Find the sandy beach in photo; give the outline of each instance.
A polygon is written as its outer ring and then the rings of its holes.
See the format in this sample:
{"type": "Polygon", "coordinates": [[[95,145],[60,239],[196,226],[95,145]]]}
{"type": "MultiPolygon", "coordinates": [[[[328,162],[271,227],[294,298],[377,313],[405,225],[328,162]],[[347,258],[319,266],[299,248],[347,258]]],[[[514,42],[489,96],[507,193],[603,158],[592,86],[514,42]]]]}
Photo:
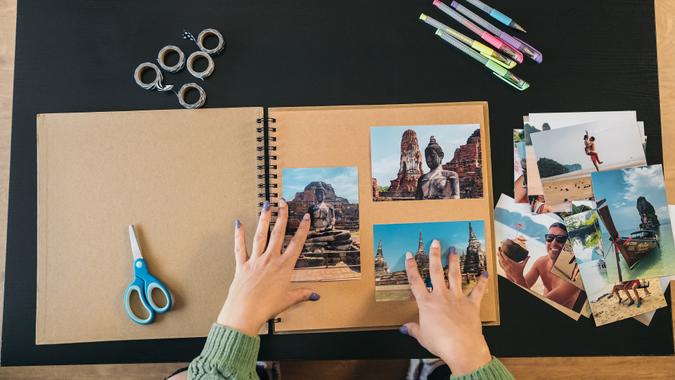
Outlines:
{"type": "MultiPolygon", "coordinates": [[[[630,301],[623,290],[621,292],[622,304],[619,303],[615,294],[610,298],[609,294],[611,287],[607,288],[607,293],[596,300],[590,302],[591,307],[596,325],[599,326],[629,318],[661,308],[667,305],[658,279],[651,279],[649,288],[650,294],[646,294],[642,288],[637,291],[642,299],[641,307],[637,307],[637,301],[632,305],[628,306],[630,301]]],[[[636,298],[632,290],[631,290],[631,297],[636,298]]]]}
{"type": "Polygon", "coordinates": [[[583,200],[593,198],[593,193],[591,177],[589,175],[588,177],[572,179],[562,179],[554,181],[547,181],[543,183],[543,187],[547,203],[554,204],[560,204],[568,202],[572,200],[583,200]]]}

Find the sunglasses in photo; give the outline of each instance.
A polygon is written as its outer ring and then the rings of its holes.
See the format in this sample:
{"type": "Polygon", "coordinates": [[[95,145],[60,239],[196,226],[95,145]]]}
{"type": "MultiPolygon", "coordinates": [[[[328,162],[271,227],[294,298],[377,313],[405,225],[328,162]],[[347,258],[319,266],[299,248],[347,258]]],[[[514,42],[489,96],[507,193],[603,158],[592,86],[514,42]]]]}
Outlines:
{"type": "Polygon", "coordinates": [[[557,243],[565,243],[569,237],[566,235],[546,234],[545,236],[545,240],[550,243],[551,242],[555,239],[557,243]]]}

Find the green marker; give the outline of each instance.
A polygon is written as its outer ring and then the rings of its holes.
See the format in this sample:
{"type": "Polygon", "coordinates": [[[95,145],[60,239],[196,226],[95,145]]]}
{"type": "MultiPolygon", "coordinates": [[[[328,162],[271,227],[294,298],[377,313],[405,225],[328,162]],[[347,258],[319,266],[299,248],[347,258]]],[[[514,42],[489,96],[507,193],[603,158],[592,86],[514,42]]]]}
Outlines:
{"type": "Polygon", "coordinates": [[[444,32],[449,34],[480,53],[482,55],[508,69],[510,69],[516,66],[516,61],[513,60],[505,56],[493,49],[485,45],[478,41],[471,38],[423,13],[418,18],[431,26],[444,32]]]}
{"type": "Polygon", "coordinates": [[[444,40],[481,63],[492,71],[493,74],[513,87],[521,91],[526,90],[530,85],[525,81],[510,72],[510,71],[484,56],[479,54],[450,35],[439,29],[437,29],[436,34],[444,40]]]}

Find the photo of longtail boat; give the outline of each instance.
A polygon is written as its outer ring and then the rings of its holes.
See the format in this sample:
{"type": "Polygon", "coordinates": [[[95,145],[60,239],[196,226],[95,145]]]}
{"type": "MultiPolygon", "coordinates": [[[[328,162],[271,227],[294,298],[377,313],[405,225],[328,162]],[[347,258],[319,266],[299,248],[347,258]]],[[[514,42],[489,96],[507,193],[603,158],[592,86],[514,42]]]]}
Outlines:
{"type": "Polygon", "coordinates": [[[661,165],[648,166],[592,173],[593,190],[597,204],[597,211],[601,222],[602,246],[604,253],[608,279],[609,283],[615,283],[634,280],[667,276],[675,274],[675,245],[663,178],[663,171],[661,165]]]}
{"type": "Polygon", "coordinates": [[[622,282],[623,278],[619,263],[619,252],[631,270],[639,263],[639,261],[648,255],[656,249],[660,247],[658,234],[654,230],[640,229],[633,232],[628,236],[621,236],[616,228],[606,201],[606,199],[598,201],[597,211],[605,226],[610,236],[617,262],[619,281],[622,282]]]}
{"type": "Polygon", "coordinates": [[[600,326],[639,315],[666,306],[665,299],[658,278],[651,278],[625,281],[621,282],[609,282],[606,261],[616,260],[622,254],[611,244],[603,250],[603,245],[607,245],[602,242],[600,221],[611,229],[615,229],[605,200],[599,204],[599,211],[604,213],[604,220],[597,210],[592,210],[570,216],[564,219],[573,248],[574,253],[596,326],[600,326]]]}

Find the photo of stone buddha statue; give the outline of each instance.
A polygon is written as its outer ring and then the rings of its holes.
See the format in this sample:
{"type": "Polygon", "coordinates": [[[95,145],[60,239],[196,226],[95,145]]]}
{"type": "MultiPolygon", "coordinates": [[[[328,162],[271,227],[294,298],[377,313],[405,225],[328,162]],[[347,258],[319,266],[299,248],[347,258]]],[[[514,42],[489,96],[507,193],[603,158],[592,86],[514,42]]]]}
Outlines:
{"type": "Polygon", "coordinates": [[[370,127],[371,191],[373,201],[443,200],[483,198],[484,176],[482,162],[482,139],[480,125],[474,124],[449,124],[445,125],[377,126],[370,127]]]}
{"type": "Polygon", "coordinates": [[[444,156],[444,152],[433,136],[431,135],[429,143],[425,149],[425,159],[430,171],[422,175],[418,181],[416,191],[415,198],[419,200],[426,199],[460,199],[459,188],[459,178],[456,172],[449,170],[444,170],[441,164],[444,156]]]}
{"type": "Polygon", "coordinates": [[[317,168],[282,168],[282,193],[287,202],[289,210],[284,246],[290,242],[306,212],[310,217],[310,228],[302,250],[295,267],[293,281],[338,281],[359,279],[361,275],[358,191],[358,176],[356,167],[321,167],[317,168]]]}

